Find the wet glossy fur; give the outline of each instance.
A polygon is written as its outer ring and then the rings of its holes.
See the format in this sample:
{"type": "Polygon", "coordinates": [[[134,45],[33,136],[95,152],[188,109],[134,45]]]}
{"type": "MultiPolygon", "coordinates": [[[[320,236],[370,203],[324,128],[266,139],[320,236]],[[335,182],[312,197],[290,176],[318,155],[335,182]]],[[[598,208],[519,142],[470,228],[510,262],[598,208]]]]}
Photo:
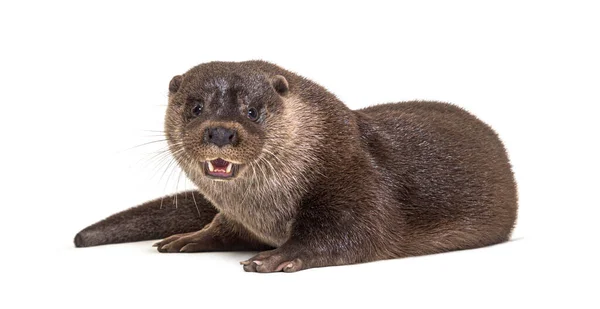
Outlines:
{"type": "Polygon", "coordinates": [[[170,237],[157,244],[160,252],[180,252],[270,249],[242,263],[245,270],[262,272],[293,271],[314,267],[339,265],[481,247],[506,241],[515,223],[517,211],[516,185],[504,147],[492,129],[469,113],[453,105],[436,102],[409,102],[378,105],[355,111],[350,110],[332,94],[315,83],[267,62],[251,61],[238,63],[215,62],[201,65],[174,79],[169,87],[171,93],[165,128],[172,152],[187,175],[198,187],[195,202],[189,198],[170,214],[168,220],[156,218],[165,216],[156,212],[156,201],[113,216],[81,231],[75,240],[77,247],[164,237],[174,233],[189,233],[170,237]],[[214,122],[239,129],[242,141],[239,146],[219,149],[202,144],[199,137],[207,125],[214,122]],[[230,160],[246,164],[245,168],[235,180],[215,181],[204,176],[202,166],[204,160],[215,156],[227,156],[230,160]],[[202,119],[191,119],[188,114],[189,102],[197,99],[210,102],[202,119]],[[262,119],[254,124],[243,118],[245,108],[254,104],[261,108],[262,119]]]}

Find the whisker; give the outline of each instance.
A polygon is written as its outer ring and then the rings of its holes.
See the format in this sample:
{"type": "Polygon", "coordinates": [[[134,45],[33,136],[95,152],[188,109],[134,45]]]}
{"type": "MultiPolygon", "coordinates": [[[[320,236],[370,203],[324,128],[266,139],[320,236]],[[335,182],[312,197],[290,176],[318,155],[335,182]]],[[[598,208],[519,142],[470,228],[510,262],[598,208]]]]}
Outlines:
{"type": "MultiPolygon", "coordinates": [[[[162,165],[163,166],[167,163],[172,164],[172,161],[175,160],[172,153],[168,151],[156,155],[152,158],[157,158],[151,161],[158,163],[156,170],[152,176],[154,178],[160,170],[162,165]]],[[[161,176],[159,183],[162,179],[162,178],[166,172],[166,169],[161,176]]],[[[167,170],[168,168],[170,166],[167,166],[167,170]]]]}
{"type": "MultiPolygon", "coordinates": [[[[165,169],[161,175],[159,182],[161,182],[163,178],[166,173],[176,160],[174,156],[169,160],[169,162],[165,169]]],[[[171,172],[165,183],[164,192],[166,194],[168,183],[176,167],[176,163],[171,170],[171,172]]],[[[165,195],[164,193],[163,196],[161,199],[161,207],[162,209],[163,201],[165,195]]],[[[183,149],[180,149],[173,153],[174,154],[179,151],[183,151],[183,149]]]]}
{"type": "Polygon", "coordinates": [[[131,147],[130,149],[138,148],[139,147],[152,144],[161,142],[165,142],[167,141],[166,137],[165,139],[156,140],[147,142],[131,147]]]}
{"type": "Polygon", "coordinates": [[[181,177],[183,171],[184,170],[180,169],[180,172],[177,178],[175,193],[175,202],[176,210],[178,207],[178,194],[177,194],[179,189],[178,188],[181,177]]]}
{"type": "Polygon", "coordinates": [[[197,212],[199,216],[200,219],[201,217],[201,216],[198,205],[195,198],[195,191],[191,191],[193,192],[191,193],[195,206],[197,210],[197,212]]]}

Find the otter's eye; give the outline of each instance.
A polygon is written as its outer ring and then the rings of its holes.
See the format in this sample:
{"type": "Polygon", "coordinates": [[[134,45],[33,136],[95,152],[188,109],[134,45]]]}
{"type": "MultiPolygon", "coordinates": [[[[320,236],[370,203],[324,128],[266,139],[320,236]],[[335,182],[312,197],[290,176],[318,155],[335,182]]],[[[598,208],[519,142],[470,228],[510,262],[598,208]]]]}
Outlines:
{"type": "Polygon", "coordinates": [[[193,104],[194,104],[191,111],[193,116],[197,117],[201,114],[203,106],[202,102],[198,101],[194,101],[193,104]]]}
{"type": "Polygon", "coordinates": [[[255,121],[258,119],[259,114],[256,108],[252,107],[248,109],[248,113],[247,115],[250,120],[255,121]]]}

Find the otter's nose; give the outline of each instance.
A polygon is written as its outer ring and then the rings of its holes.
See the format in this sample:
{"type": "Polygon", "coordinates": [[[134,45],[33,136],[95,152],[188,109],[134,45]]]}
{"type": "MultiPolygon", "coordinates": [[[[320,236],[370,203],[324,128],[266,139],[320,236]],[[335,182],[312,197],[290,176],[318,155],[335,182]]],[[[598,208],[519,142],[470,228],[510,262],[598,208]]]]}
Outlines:
{"type": "Polygon", "coordinates": [[[207,143],[211,143],[216,145],[220,147],[230,144],[235,146],[238,141],[238,133],[234,130],[222,127],[215,127],[213,128],[207,128],[204,135],[204,141],[207,143]]]}

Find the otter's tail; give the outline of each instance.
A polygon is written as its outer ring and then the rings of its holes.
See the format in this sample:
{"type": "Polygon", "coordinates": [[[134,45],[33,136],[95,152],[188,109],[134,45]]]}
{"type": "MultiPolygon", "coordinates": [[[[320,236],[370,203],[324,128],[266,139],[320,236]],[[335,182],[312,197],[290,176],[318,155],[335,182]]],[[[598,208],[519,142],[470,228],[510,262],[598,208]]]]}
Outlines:
{"type": "Polygon", "coordinates": [[[163,238],[176,234],[197,231],[212,221],[218,211],[197,191],[187,191],[175,195],[157,199],[115,214],[84,229],[75,236],[74,241],[76,247],[85,247],[116,243],[130,242],[163,238]],[[175,197],[177,201],[175,208],[175,197]]]}

